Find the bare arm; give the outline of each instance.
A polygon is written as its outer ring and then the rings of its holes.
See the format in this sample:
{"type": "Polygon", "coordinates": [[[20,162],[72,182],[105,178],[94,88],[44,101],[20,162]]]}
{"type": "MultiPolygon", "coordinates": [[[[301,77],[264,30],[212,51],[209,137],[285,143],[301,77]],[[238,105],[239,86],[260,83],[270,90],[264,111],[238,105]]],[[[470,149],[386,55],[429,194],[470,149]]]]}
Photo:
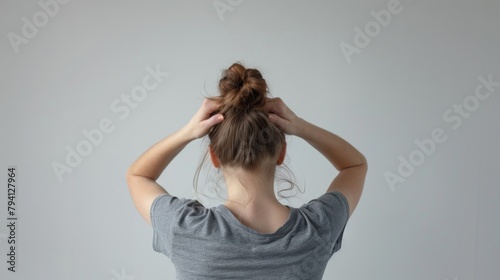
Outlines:
{"type": "Polygon", "coordinates": [[[150,207],[155,198],[162,194],[168,193],[165,189],[156,182],[158,178],[166,167],[172,160],[191,140],[184,131],[181,130],[163,139],[150,148],[139,157],[128,170],[126,176],[128,187],[134,204],[141,215],[150,224],[150,207]]]}
{"type": "Polygon", "coordinates": [[[208,131],[210,127],[223,120],[222,115],[218,114],[211,117],[209,115],[219,107],[212,101],[205,100],[201,107],[188,124],[186,124],[183,128],[158,142],[141,155],[129,168],[126,175],[128,187],[133,201],[137,209],[141,215],[147,222],[151,224],[150,217],[150,211],[151,205],[155,198],[162,194],[168,193],[165,189],[159,185],[156,181],[161,174],[168,165],[183,148],[191,141],[204,136],[208,131]]]}
{"type": "Polygon", "coordinates": [[[326,192],[340,191],[346,197],[349,204],[350,211],[350,215],[353,213],[360,199],[362,193],[367,170],[367,162],[364,156],[355,148],[342,138],[334,134],[312,124],[298,117],[278,98],[268,99],[268,109],[270,113],[270,120],[281,128],[285,133],[302,138],[327,158],[340,173],[333,179],[326,192]]]}
{"type": "Polygon", "coordinates": [[[296,136],[303,138],[329,160],[339,172],[330,185],[326,192],[339,191],[345,195],[348,201],[351,215],[359,202],[362,192],[367,171],[367,162],[364,156],[355,148],[342,138],[332,133],[300,119],[300,128],[296,136]]]}

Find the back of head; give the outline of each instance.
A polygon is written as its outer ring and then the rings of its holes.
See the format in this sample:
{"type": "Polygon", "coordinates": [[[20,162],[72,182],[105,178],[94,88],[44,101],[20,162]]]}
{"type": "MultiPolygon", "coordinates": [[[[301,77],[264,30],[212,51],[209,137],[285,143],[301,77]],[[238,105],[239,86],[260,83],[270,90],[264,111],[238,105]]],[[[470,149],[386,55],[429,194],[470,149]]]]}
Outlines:
{"type": "Polygon", "coordinates": [[[224,114],[224,121],[214,126],[208,134],[210,141],[210,147],[222,166],[239,167],[250,170],[258,168],[263,159],[268,157],[273,158],[277,157],[283,147],[285,140],[284,133],[277,127],[269,121],[268,115],[264,108],[268,91],[267,85],[265,80],[257,69],[247,69],[239,63],[235,63],[224,71],[219,82],[220,95],[212,98],[219,101],[221,105],[217,113],[224,114]]]}

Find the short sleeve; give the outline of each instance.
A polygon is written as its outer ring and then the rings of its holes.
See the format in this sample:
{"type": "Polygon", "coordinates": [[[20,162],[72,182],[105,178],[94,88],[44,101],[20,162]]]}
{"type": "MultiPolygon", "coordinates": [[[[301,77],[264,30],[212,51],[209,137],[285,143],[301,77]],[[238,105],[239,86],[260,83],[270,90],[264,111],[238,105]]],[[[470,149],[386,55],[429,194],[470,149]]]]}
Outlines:
{"type": "Polygon", "coordinates": [[[151,206],[150,213],[151,223],[153,230],[153,241],[152,245],[154,250],[164,254],[168,257],[170,257],[173,231],[180,213],[189,205],[198,204],[200,203],[196,200],[175,197],[169,194],[164,194],[156,197],[151,206]]]}
{"type": "Polygon", "coordinates": [[[341,192],[328,192],[309,202],[306,207],[311,211],[310,217],[318,227],[318,231],[323,238],[327,239],[328,243],[333,243],[331,249],[330,256],[339,250],[340,250],[341,246],[345,227],[349,218],[349,206],[346,198],[341,192]]]}

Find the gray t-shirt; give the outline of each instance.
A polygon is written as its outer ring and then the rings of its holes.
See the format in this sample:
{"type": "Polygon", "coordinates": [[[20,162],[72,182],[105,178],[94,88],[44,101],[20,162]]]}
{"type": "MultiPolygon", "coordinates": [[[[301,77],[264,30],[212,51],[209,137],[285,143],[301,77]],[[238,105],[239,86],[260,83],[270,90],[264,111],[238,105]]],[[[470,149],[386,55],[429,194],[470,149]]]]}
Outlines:
{"type": "Polygon", "coordinates": [[[285,224],[272,234],[260,233],[242,224],[223,204],[208,209],[196,200],[176,197],[169,194],[162,195],[156,198],[151,207],[151,220],[153,228],[153,249],[169,257],[176,269],[177,279],[284,279],[288,280],[299,279],[321,279],[327,264],[332,255],[340,249],[344,229],[348,220],[349,207],[345,196],[339,192],[330,192],[310,201],[299,208],[290,207],[290,215],[285,224]]]}

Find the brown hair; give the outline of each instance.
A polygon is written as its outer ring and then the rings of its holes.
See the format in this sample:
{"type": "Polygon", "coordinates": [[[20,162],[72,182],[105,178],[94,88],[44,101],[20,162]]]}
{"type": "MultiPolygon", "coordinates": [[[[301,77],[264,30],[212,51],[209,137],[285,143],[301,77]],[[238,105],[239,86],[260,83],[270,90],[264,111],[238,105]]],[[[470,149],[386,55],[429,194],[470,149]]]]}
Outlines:
{"type": "MultiPolygon", "coordinates": [[[[219,81],[219,96],[208,98],[220,102],[219,110],[212,114],[222,113],[225,119],[220,123],[213,126],[207,135],[210,141],[209,146],[217,157],[221,166],[240,167],[246,170],[253,170],[259,167],[261,162],[268,157],[274,158],[278,156],[285,144],[285,134],[269,120],[268,114],[264,109],[269,92],[266,81],[258,69],[245,68],[241,63],[234,63],[229,68],[224,70],[219,81]]],[[[195,190],[197,183],[197,178],[202,165],[207,159],[206,153],[195,175],[195,190]]],[[[292,186],[286,190],[290,190],[297,185],[288,179],[281,179],[292,186]]],[[[284,166],[286,172],[293,176],[288,168],[284,166]]]]}
{"type": "Polygon", "coordinates": [[[219,101],[221,105],[218,112],[224,115],[224,121],[214,126],[208,134],[210,141],[210,146],[222,166],[239,167],[250,170],[255,169],[265,157],[273,158],[278,155],[285,143],[285,135],[277,126],[270,122],[268,115],[264,110],[268,90],[266,82],[259,71],[255,69],[246,69],[240,63],[236,63],[223,72],[223,76],[219,82],[220,96],[211,98],[219,101]]]}

